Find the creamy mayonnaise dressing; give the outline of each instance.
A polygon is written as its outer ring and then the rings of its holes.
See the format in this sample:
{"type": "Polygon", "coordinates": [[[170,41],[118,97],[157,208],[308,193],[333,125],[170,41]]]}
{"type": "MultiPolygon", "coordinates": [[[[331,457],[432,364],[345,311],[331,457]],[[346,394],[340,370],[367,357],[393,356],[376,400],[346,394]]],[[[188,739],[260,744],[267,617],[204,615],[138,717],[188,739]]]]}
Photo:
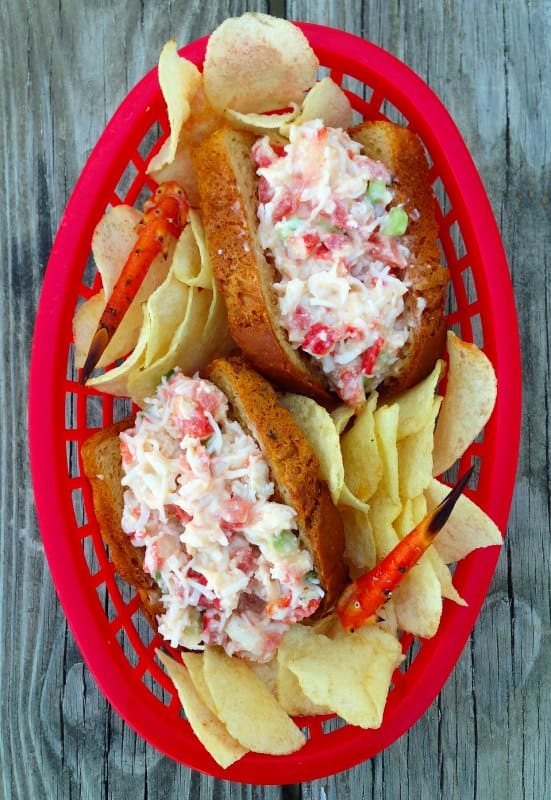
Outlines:
{"type": "Polygon", "coordinates": [[[318,361],[330,384],[346,403],[357,404],[388,375],[409,335],[408,325],[404,314],[404,296],[409,287],[403,276],[410,255],[402,236],[407,226],[407,216],[403,208],[393,204],[392,175],[384,165],[361,154],[361,145],[350,138],[344,130],[325,127],[319,119],[290,127],[290,143],[283,148],[270,145],[267,136],[253,145],[253,156],[259,177],[259,238],[262,248],[271,253],[278,275],[274,288],[279,304],[280,321],[293,347],[300,348],[318,361]]]}
{"type": "Polygon", "coordinates": [[[269,660],[289,625],[312,614],[318,607],[324,594],[315,575],[311,554],[298,542],[295,510],[273,500],[274,490],[267,465],[256,442],[228,413],[228,400],[212,382],[176,372],[163,382],[137,418],[135,426],[119,435],[123,467],[124,505],[122,526],[134,545],[145,548],[144,568],[160,586],[165,613],[159,618],[159,633],[173,645],[202,650],[207,645],[221,645],[228,653],[260,661],[269,660]]]}

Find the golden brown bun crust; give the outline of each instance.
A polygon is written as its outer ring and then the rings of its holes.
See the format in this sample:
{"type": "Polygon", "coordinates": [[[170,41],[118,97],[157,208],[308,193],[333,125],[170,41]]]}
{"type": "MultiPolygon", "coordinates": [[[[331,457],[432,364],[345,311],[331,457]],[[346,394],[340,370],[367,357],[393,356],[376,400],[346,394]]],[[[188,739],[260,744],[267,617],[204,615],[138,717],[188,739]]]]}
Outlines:
{"type": "Polygon", "coordinates": [[[340,595],[347,580],[347,573],[343,562],[344,544],[344,532],[341,518],[332,501],[328,488],[318,477],[319,463],[309,444],[290,413],[278,403],[276,393],[270,384],[253,370],[239,356],[216,360],[207,368],[206,377],[218,386],[228,398],[237,419],[250,433],[258,444],[268,464],[280,500],[295,509],[300,534],[312,554],[315,567],[325,592],[322,610],[327,611],[333,606],[340,595]]]}
{"type": "Polygon", "coordinates": [[[389,122],[363,122],[349,132],[352,137],[363,145],[366,155],[385,164],[395,176],[393,187],[396,203],[402,203],[410,219],[404,242],[414,257],[406,276],[413,284],[405,299],[407,315],[415,317],[418,297],[422,297],[426,304],[418,325],[413,328],[408,341],[402,350],[396,374],[386,379],[378,391],[385,399],[415,384],[428,374],[445,347],[446,327],[444,315],[449,277],[448,270],[441,265],[438,244],[438,228],[434,211],[434,200],[426,157],[420,141],[416,135],[407,129],[389,122]]]}
{"type": "Polygon", "coordinates": [[[119,440],[119,433],[134,425],[134,418],[130,417],[95,433],[82,445],[81,454],[84,471],[91,484],[95,514],[103,540],[109,548],[110,557],[121,577],[127,582],[135,587],[140,595],[143,610],[153,629],[157,629],[156,617],[163,612],[158,586],[151,576],[143,571],[143,548],[133,546],[130,537],[123,532],[121,526],[123,507],[123,489],[121,482],[123,476],[119,440]]]}
{"type": "Polygon", "coordinates": [[[313,372],[306,358],[299,352],[292,349],[277,321],[276,301],[272,288],[275,277],[273,267],[265,258],[257,239],[257,180],[251,154],[252,146],[257,136],[222,127],[194,151],[193,159],[200,192],[200,203],[214,275],[219,288],[225,297],[228,313],[228,321],[232,337],[254,367],[278,384],[296,392],[308,395],[325,404],[331,403],[332,399],[321,378],[313,372]]]}
{"type": "MultiPolygon", "coordinates": [[[[257,239],[257,181],[251,155],[254,135],[225,128],[217,131],[194,152],[194,163],[201,195],[201,206],[215,278],[226,299],[230,329],[233,337],[253,366],[280,386],[311,396],[326,405],[330,403],[326,381],[316,370],[315,361],[290,347],[284,331],[279,327],[276,300],[271,287],[274,280],[274,268],[265,258],[257,239]]],[[[416,383],[428,373],[443,350],[445,342],[444,311],[449,273],[441,265],[437,241],[438,233],[427,161],[419,139],[405,128],[387,122],[367,122],[352,129],[351,135],[362,144],[367,155],[384,163],[395,175],[396,202],[402,202],[411,217],[406,241],[414,257],[408,276],[413,288],[406,294],[406,314],[417,317],[417,298],[423,296],[426,308],[402,351],[396,373],[386,379],[380,389],[381,396],[389,397],[416,383]]]]}

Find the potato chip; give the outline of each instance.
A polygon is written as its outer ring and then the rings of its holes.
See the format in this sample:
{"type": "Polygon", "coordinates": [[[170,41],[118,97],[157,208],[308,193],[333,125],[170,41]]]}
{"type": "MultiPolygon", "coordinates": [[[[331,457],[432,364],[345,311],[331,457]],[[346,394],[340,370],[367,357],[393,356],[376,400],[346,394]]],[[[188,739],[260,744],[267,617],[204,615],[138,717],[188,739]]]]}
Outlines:
{"type": "Polygon", "coordinates": [[[183,652],[182,659],[190,677],[194,687],[201,700],[214,715],[216,715],[216,707],[213,699],[204,677],[204,653],[192,652],[183,652]]]}
{"type": "Polygon", "coordinates": [[[355,508],[341,507],[340,512],[344,527],[345,535],[345,543],[344,560],[349,568],[352,579],[356,578],[373,567],[376,562],[376,552],[374,539],[369,518],[369,513],[355,508]]]}
{"type": "Polygon", "coordinates": [[[341,404],[331,411],[331,418],[332,418],[339,437],[344,432],[351,419],[356,415],[356,408],[345,404],[341,404]]]}
{"type": "Polygon", "coordinates": [[[148,173],[160,169],[173,161],[175,156],[182,127],[189,117],[191,112],[190,100],[201,86],[201,74],[194,64],[178,55],[176,41],[170,40],[164,46],[160,55],[158,69],[160,87],[167,106],[170,128],[170,135],[167,146],[150,161],[148,168],[148,173]]]}
{"type": "Polygon", "coordinates": [[[426,556],[432,567],[440,584],[441,593],[442,597],[446,598],[462,606],[467,606],[466,602],[461,596],[455,587],[453,583],[451,572],[435,548],[431,546],[426,552],[426,556]]]}
{"type": "Polygon", "coordinates": [[[432,410],[426,419],[424,426],[415,433],[410,434],[397,442],[399,470],[399,490],[401,498],[413,498],[421,495],[432,479],[433,456],[432,458],[435,420],[442,401],[442,397],[433,397],[431,405],[432,410]]]}
{"type": "Polygon", "coordinates": [[[277,656],[274,656],[270,661],[265,663],[255,662],[249,662],[249,666],[253,671],[267,687],[273,695],[277,698],[277,685],[279,668],[278,667],[277,656]]]}
{"type": "MultiPolygon", "coordinates": [[[[192,374],[198,369],[208,363],[214,342],[206,343],[202,340],[202,333],[212,300],[212,292],[191,287],[188,290],[188,299],[185,313],[171,342],[169,350],[161,357],[146,367],[144,363],[136,364],[128,372],[127,387],[128,395],[139,405],[143,407],[146,398],[152,396],[162,377],[177,365],[185,374],[192,374]]],[[[146,316],[149,324],[149,311],[146,306],[146,316]]]]}
{"type": "Polygon", "coordinates": [[[373,536],[378,561],[385,557],[398,543],[399,539],[393,527],[393,522],[399,515],[401,511],[401,502],[392,500],[385,492],[381,486],[370,500],[369,511],[369,520],[373,536]]]}
{"type": "Polygon", "coordinates": [[[251,670],[245,661],[235,658],[230,658],[221,648],[211,647],[204,652],[204,676],[214,701],[218,715],[231,735],[240,742],[242,746],[260,753],[275,755],[282,755],[294,752],[302,747],[305,742],[305,737],[257,675],[251,670]],[[254,724],[254,720],[259,720],[259,712],[261,716],[258,724],[254,724]]]}
{"type": "Polygon", "coordinates": [[[110,295],[117,279],[135,243],[138,235],[135,229],[142,216],[138,210],[126,204],[120,204],[109,209],[100,219],[94,230],[92,238],[92,251],[96,267],[101,277],[101,283],[107,297],[110,295]]]}
{"type": "Polygon", "coordinates": [[[402,507],[399,516],[394,520],[393,527],[399,539],[403,539],[406,535],[412,531],[415,526],[413,512],[413,501],[409,498],[405,498],[402,503],[402,507]]]}
{"type": "Polygon", "coordinates": [[[437,632],[442,612],[442,600],[441,587],[430,560],[425,553],[418,563],[410,570],[396,589],[393,594],[394,607],[399,628],[422,638],[430,638],[437,632]]]}
{"type": "Polygon", "coordinates": [[[310,444],[319,462],[319,477],[327,483],[335,505],[339,502],[344,482],[344,468],[341,455],[339,437],[332,419],[327,411],[312,399],[303,396],[290,393],[280,395],[279,403],[289,410],[297,424],[310,444]]]}
{"type": "Polygon", "coordinates": [[[277,695],[280,703],[286,712],[294,716],[306,716],[330,713],[330,709],[312,702],[304,693],[296,676],[287,666],[289,660],[298,657],[307,647],[312,635],[311,629],[306,626],[295,624],[288,629],[281,643],[277,653],[278,670],[277,685],[277,695]]]}
{"type": "Polygon", "coordinates": [[[400,505],[399,486],[398,452],[396,447],[399,416],[399,408],[398,404],[380,406],[374,413],[374,422],[375,436],[382,465],[382,482],[386,495],[396,504],[400,505]]]}
{"type": "Polygon", "coordinates": [[[101,375],[91,378],[86,382],[86,386],[96,388],[101,391],[106,392],[115,396],[126,397],[132,396],[129,387],[129,380],[135,371],[143,365],[147,343],[149,336],[149,319],[147,316],[143,322],[138,341],[134,349],[121,365],[101,375]]]}
{"type": "Polygon", "coordinates": [[[189,723],[197,737],[217,763],[223,768],[227,768],[246,754],[247,750],[233,738],[229,734],[222,722],[213,714],[200,698],[185,667],[163,653],[157,649],[156,654],[165,667],[177,690],[179,698],[189,723]]]}
{"type": "MultiPolygon", "coordinates": [[[[352,108],[346,95],[340,87],[328,76],[313,85],[306,95],[299,113],[293,121],[297,125],[310,120],[321,119],[326,126],[345,129],[350,127],[352,120],[352,108]]],[[[281,129],[281,133],[288,133],[289,123],[285,123],[281,129]]]]}
{"type": "Polygon", "coordinates": [[[423,493],[411,500],[412,512],[414,523],[416,525],[427,515],[428,511],[426,498],[423,493]]]}
{"type": "Polygon", "coordinates": [[[367,501],[375,491],[382,477],[383,471],[383,466],[376,440],[374,413],[377,402],[377,394],[373,393],[370,397],[357,416],[351,428],[341,438],[341,446],[345,480],[352,493],[362,501],[367,501]]]}
{"type": "Polygon", "coordinates": [[[396,638],[398,634],[398,623],[395,605],[393,598],[389,598],[377,611],[377,615],[379,619],[377,623],[377,628],[385,631],[396,638]]]}
{"type": "MultiPolygon", "coordinates": [[[[465,495],[461,495],[447,523],[435,538],[434,545],[443,560],[447,564],[460,560],[474,550],[478,548],[502,544],[502,536],[497,526],[478,506],[465,495]]],[[[439,504],[449,492],[449,487],[433,479],[425,494],[429,511],[439,504]]]]}
{"type": "Polygon", "coordinates": [[[261,136],[268,135],[273,142],[280,143],[287,143],[286,135],[281,133],[281,130],[288,130],[288,126],[297,116],[299,112],[299,108],[296,104],[292,104],[292,110],[281,113],[273,114],[241,113],[231,109],[228,109],[225,114],[228,121],[236,128],[242,130],[246,130],[261,136]]]}
{"type": "Polygon", "coordinates": [[[164,163],[168,159],[171,142],[168,138],[164,143],[154,159],[150,163],[147,171],[158,184],[174,180],[182,186],[191,205],[195,207],[199,207],[200,197],[196,175],[192,160],[192,147],[190,143],[185,141],[180,142],[175,156],[172,162],[164,163]],[[151,164],[156,162],[165,164],[158,168],[151,168],[151,164]]]}
{"type": "Polygon", "coordinates": [[[288,21],[259,13],[246,13],[240,17],[226,19],[210,36],[207,48],[203,72],[205,93],[212,107],[221,112],[231,109],[243,113],[272,111],[302,102],[304,91],[313,85],[319,63],[306,38],[298,28],[288,21]]]}
{"type": "Polygon", "coordinates": [[[298,656],[288,661],[288,667],[296,676],[304,693],[315,703],[329,708],[349,723],[364,728],[378,728],[381,724],[387,696],[393,672],[401,662],[403,657],[400,645],[396,638],[375,626],[371,626],[353,634],[345,634],[332,640],[312,631],[308,641],[304,642],[298,656]]]}
{"type": "Polygon", "coordinates": [[[169,349],[188,302],[189,288],[176,278],[171,268],[165,280],[151,295],[147,301],[146,313],[149,317],[150,329],[144,359],[144,367],[146,368],[163,356],[169,349]]]}
{"type": "Polygon", "coordinates": [[[451,466],[465,451],[478,435],[490,417],[495,404],[497,393],[497,383],[493,366],[485,354],[474,344],[463,342],[452,332],[448,330],[447,347],[449,358],[449,368],[446,392],[437,423],[434,436],[433,475],[439,475],[451,466]]]}
{"type": "Polygon", "coordinates": [[[212,290],[214,286],[214,279],[203,226],[199,214],[191,209],[189,213],[190,224],[185,227],[178,241],[174,254],[172,267],[175,275],[180,281],[188,286],[194,286],[212,290]]]}
{"type": "Polygon", "coordinates": [[[312,630],[331,639],[341,635],[344,630],[335,611],[319,619],[314,620],[313,623],[307,626],[312,630]]]}
{"type": "Polygon", "coordinates": [[[445,364],[444,360],[438,360],[432,372],[423,380],[400,394],[392,401],[399,406],[399,418],[397,436],[398,441],[406,437],[417,433],[425,426],[432,414],[435,390],[445,371],[445,364]]]}

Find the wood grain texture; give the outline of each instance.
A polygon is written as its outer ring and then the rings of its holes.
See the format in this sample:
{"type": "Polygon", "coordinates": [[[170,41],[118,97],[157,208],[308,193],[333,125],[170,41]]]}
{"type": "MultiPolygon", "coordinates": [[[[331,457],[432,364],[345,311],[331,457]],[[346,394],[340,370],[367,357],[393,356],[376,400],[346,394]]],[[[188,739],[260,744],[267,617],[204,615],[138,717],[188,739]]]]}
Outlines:
{"type": "Polygon", "coordinates": [[[241,786],[207,778],[169,761],[132,732],[110,708],[97,688],[69,632],[52,586],[33,512],[24,412],[33,321],[48,255],[63,208],[95,141],[126,92],[154,65],[163,43],[173,35],[181,43],[207,33],[227,16],[246,10],[269,10],[265,3],[152,0],[58,0],[5,0],[0,5],[0,108],[2,219],[0,242],[0,358],[6,369],[0,385],[0,584],[3,600],[0,613],[0,798],[33,798],[202,798],[303,798],[309,800],[357,798],[542,799],[551,795],[550,560],[550,447],[549,428],[551,313],[550,271],[551,85],[548,76],[551,35],[551,4],[546,0],[463,0],[300,2],[276,3],[289,18],[323,22],[373,40],[406,61],[431,85],[452,113],[474,157],[488,191],[508,253],[518,305],[524,360],[525,409],[518,486],[506,543],[490,593],[474,633],[438,699],[410,732],[372,761],[329,779],[284,789],[241,786]]]}

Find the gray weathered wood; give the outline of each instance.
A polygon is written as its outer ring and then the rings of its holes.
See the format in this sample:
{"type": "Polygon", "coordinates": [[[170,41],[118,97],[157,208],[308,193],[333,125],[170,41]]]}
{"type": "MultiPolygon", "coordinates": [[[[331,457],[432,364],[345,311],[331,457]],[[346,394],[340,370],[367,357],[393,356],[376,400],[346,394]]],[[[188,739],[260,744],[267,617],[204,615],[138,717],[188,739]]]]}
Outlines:
{"type": "MultiPolygon", "coordinates": [[[[246,10],[268,10],[269,3],[133,0],[92,3],[81,0],[5,0],[0,6],[0,71],[2,214],[0,290],[0,360],[5,370],[0,386],[0,534],[1,540],[0,685],[2,724],[0,743],[0,798],[31,798],[279,798],[280,788],[243,787],[204,777],[166,759],[133,733],[108,706],[82,661],[55,597],[34,515],[28,465],[24,409],[33,321],[48,253],[66,201],[92,147],[118,103],[142,75],[154,65],[163,42],[173,35],[181,43],[209,32],[222,18],[246,10]]],[[[329,23],[375,41],[407,62],[433,87],[451,111],[472,152],[490,196],[507,249],[517,298],[524,356],[525,410],[518,486],[507,538],[490,595],[471,639],[436,703],[408,734],[370,762],[341,774],[285,793],[307,799],[355,797],[538,800],[551,795],[549,755],[551,741],[550,604],[549,356],[551,331],[549,188],[551,184],[550,79],[551,3],[526,0],[383,2],[289,2],[284,10],[289,18],[329,23]]]]}

